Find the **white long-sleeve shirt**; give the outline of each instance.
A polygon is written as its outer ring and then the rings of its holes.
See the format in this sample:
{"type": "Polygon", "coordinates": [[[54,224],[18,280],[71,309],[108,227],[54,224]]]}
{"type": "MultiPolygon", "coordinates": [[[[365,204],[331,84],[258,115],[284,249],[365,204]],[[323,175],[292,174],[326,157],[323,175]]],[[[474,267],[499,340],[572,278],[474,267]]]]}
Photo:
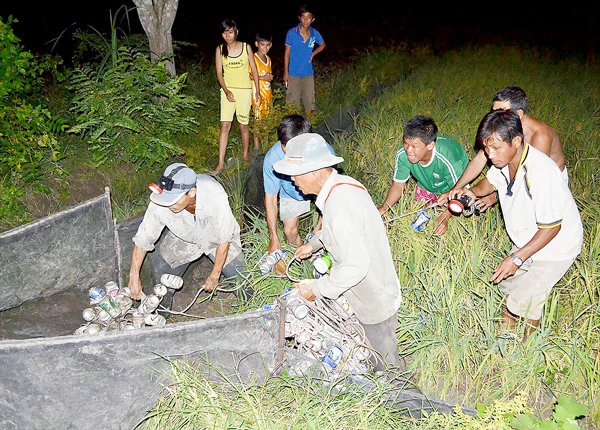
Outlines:
{"type": "Polygon", "coordinates": [[[206,254],[213,256],[216,249],[220,244],[226,242],[230,243],[226,264],[230,262],[242,252],[240,236],[240,227],[231,210],[227,194],[221,184],[209,175],[198,174],[196,185],[196,206],[195,215],[185,210],[175,214],[167,207],[160,206],[150,202],[143,219],[133,240],[136,246],[144,251],[152,251],[165,226],[168,230],[159,245],[159,251],[164,260],[173,267],[193,261],[206,254]]]}
{"type": "Polygon", "coordinates": [[[322,229],[310,241],[314,251],[323,247],[332,255],[332,268],[329,275],[321,277],[311,283],[313,293],[318,297],[336,298],[343,294],[352,307],[358,319],[365,324],[376,324],[386,320],[399,311],[401,300],[401,291],[400,284],[394,264],[385,227],[378,210],[364,186],[349,176],[341,175],[334,169],[316,198],[316,205],[323,214],[322,229]]]}

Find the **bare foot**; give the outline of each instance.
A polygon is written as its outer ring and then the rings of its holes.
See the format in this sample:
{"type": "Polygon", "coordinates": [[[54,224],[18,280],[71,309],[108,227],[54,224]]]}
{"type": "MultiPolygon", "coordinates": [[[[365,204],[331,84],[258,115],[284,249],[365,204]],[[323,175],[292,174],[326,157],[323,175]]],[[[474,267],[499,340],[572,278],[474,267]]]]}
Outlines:
{"type": "Polygon", "coordinates": [[[213,170],[212,174],[214,175],[218,175],[223,170],[224,166],[225,165],[220,164],[213,170]]]}

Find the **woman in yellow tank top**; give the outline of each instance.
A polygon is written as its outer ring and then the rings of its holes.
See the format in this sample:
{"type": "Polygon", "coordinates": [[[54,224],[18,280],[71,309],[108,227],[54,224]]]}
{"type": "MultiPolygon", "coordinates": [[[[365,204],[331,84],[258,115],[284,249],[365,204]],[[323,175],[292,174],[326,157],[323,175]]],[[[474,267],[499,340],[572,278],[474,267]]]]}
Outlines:
{"type": "MultiPolygon", "coordinates": [[[[259,86],[258,75],[252,49],[248,44],[238,41],[236,36],[240,33],[234,20],[226,19],[221,24],[222,36],[225,43],[216,47],[215,60],[216,72],[221,94],[220,113],[219,160],[213,174],[218,174],[224,167],[226,150],[234,114],[238,122],[242,138],[243,154],[244,161],[248,161],[249,156],[250,133],[248,128],[250,112],[252,105],[252,84],[248,72],[249,67],[253,72],[254,85],[259,86]]],[[[255,98],[257,104],[261,102],[260,93],[256,93],[255,98]]]]}

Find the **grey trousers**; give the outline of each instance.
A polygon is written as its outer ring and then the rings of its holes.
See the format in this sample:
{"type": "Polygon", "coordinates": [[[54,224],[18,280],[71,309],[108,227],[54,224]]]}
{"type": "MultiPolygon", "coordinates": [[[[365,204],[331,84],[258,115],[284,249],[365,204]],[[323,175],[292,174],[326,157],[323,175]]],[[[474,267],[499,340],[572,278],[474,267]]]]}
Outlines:
{"type": "MultiPolygon", "coordinates": [[[[172,268],[163,258],[158,251],[153,257],[151,273],[152,279],[155,284],[159,283],[161,275],[166,273],[179,276],[183,276],[189,267],[193,262],[186,263],[172,268]]],[[[242,276],[246,271],[246,265],[244,256],[241,252],[237,257],[223,267],[222,273],[225,278],[229,280],[235,280],[242,277],[242,276]]],[[[252,292],[245,288],[244,291],[246,300],[250,298],[252,292]]],[[[214,262],[214,258],[209,255],[207,256],[214,262]]],[[[235,294],[241,298],[239,294],[235,294]]]]}
{"type": "Polygon", "coordinates": [[[398,315],[394,314],[389,318],[381,323],[373,324],[368,324],[360,323],[364,330],[366,337],[373,348],[376,352],[371,359],[375,372],[384,370],[388,367],[392,366],[401,371],[406,371],[406,366],[399,356],[397,339],[395,334],[398,324],[398,315]]]}

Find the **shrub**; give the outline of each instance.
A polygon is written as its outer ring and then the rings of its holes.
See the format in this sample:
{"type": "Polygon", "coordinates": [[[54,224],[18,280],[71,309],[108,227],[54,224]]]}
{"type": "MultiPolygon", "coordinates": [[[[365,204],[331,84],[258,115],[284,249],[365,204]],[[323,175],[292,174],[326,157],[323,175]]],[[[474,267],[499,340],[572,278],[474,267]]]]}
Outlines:
{"type": "Polygon", "coordinates": [[[44,81],[44,73],[49,73],[59,78],[63,77],[57,71],[60,59],[48,56],[39,58],[24,50],[20,43],[20,39],[14,35],[11,25],[17,21],[9,17],[7,22],[0,21],[0,122],[0,216],[3,226],[8,226],[28,220],[26,210],[20,202],[26,184],[33,184],[42,190],[47,190],[42,181],[49,176],[64,173],[58,162],[64,157],[58,140],[55,135],[64,130],[66,124],[60,124],[61,120],[54,118],[43,102],[38,96],[44,81]]]}
{"type": "Polygon", "coordinates": [[[181,133],[195,133],[197,122],[193,114],[203,103],[194,97],[182,93],[187,80],[187,74],[182,74],[171,78],[167,73],[163,62],[154,63],[142,52],[126,47],[121,47],[114,67],[101,75],[89,65],[74,69],[72,78],[66,87],[75,93],[71,111],[77,115],[76,124],[69,131],[86,139],[94,162],[101,164],[110,158],[113,162],[132,162],[138,167],[145,164],[163,163],[165,159],[182,154],[183,150],[175,144],[174,136],[181,133]]]}

